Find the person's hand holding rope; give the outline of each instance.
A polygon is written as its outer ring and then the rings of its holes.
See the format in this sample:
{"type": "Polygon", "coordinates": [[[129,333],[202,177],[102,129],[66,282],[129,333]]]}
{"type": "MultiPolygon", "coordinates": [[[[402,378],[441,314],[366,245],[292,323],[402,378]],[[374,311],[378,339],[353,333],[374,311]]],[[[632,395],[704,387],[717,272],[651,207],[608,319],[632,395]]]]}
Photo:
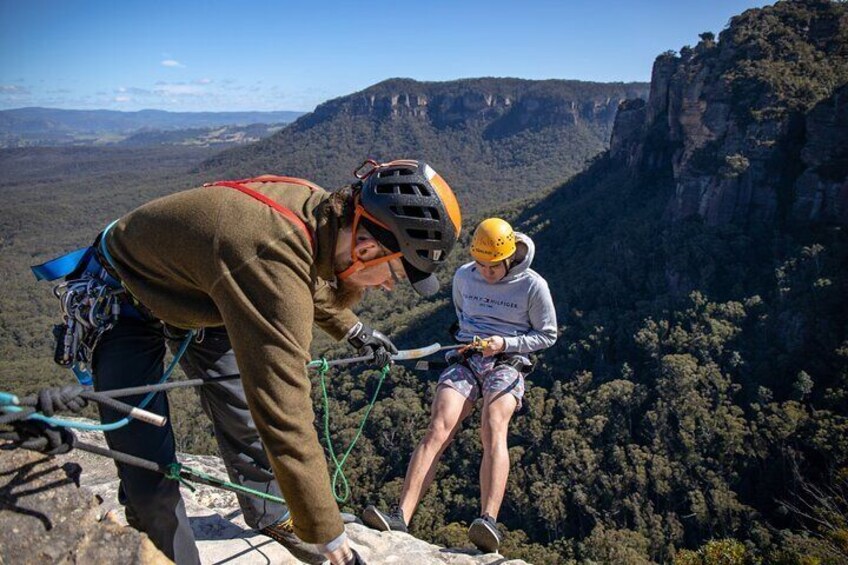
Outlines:
{"type": "Polygon", "coordinates": [[[80,395],[87,389],[77,384],[67,385],[67,386],[48,388],[44,389],[39,392],[35,406],[36,411],[42,412],[45,416],[52,417],[56,412],[67,411],[78,413],[88,404],[86,399],[80,395]]]}
{"type": "Polygon", "coordinates": [[[358,322],[351,330],[349,334],[348,341],[353,347],[357,348],[361,355],[366,355],[373,352],[373,362],[375,366],[381,368],[392,363],[391,356],[398,353],[396,346],[382,333],[360,322],[358,322]]]}
{"type": "Polygon", "coordinates": [[[475,336],[472,342],[459,349],[458,353],[470,355],[473,352],[479,352],[485,357],[493,356],[504,351],[505,347],[505,339],[500,336],[492,336],[488,338],[482,338],[475,336]]]}

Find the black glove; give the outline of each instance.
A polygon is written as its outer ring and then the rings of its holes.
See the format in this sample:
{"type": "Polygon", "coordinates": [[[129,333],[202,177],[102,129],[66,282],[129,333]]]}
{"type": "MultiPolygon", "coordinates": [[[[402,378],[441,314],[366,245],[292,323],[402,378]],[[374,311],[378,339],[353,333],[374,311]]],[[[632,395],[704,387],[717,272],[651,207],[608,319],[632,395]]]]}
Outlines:
{"type": "Polygon", "coordinates": [[[4,439],[13,441],[17,447],[40,452],[50,455],[64,454],[72,450],[76,439],[71,429],[52,426],[38,420],[19,420],[11,424],[13,431],[2,434],[4,439]]]}
{"type": "Polygon", "coordinates": [[[79,395],[86,390],[78,384],[44,389],[38,395],[36,410],[41,412],[48,417],[53,416],[56,411],[63,411],[80,412],[87,404],[87,400],[79,395]]]}
{"type": "Polygon", "coordinates": [[[447,351],[445,355],[445,361],[449,364],[458,364],[462,363],[465,359],[465,355],[457,349],[453,349],[447,351]]]}
{"type": "Polygon", "coordinates": [[[348,342],[354,347],[358,349],[361,355],[366,355],[373,352],[375,366],[376,365],[381,368],[392,363],[391,355],[399,353],[397,349],[391,341],[382,333],[369,327],[361,322],[358,322],[352,330],[348,342]]]}

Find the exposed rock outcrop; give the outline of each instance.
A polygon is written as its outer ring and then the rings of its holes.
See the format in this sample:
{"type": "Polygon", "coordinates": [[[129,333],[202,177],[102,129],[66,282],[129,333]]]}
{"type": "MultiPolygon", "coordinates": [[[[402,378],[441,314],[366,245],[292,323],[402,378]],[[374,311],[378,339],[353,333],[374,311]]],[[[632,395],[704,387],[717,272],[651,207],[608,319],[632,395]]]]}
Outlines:
{"type": "Polygon", "coordinates": [[[846,110],[848,71],[848,48],[845,44],[848,22],[844,3],[809,0],[781,3],[758,10],[750,10],[732,19],[716,43],[711,34],[703,34],[698,46],[660,55],[654,65],[648,104],[627,101],[620,106],[611,141],[611,155],[642,175],[658,175],[669,180],[674,192],[666,208],[671,221],[698,215],[709,225],[762,223],[784,225],[790,222],[848,223],[848,172],[846,110]],[[770,37],[769,43],[763,43],[761,37],[770,37]]]}
{"type": "Polygon", "coordinates": [[[793,213],[798,220],[816,220],[830,218],[848,226],[848,85],[845,85],[828,98],[820,103],[807,115],[805,136],[806,142],[801,152],[801,157],[805,167],[795,184],[796,190],[796,200],[793,206],[793,213]]]}
{"type": "Polygon", "coordinates": [[[613,83],[609,84],[559,80],[536,81],[486,78],[439,83],[421,82],[408,79],[393,79],[382,82],[357,93],[325,102],[295,124],[295,129],[305,129],[340,115],[363,116],[378,120],[414,117],[440,128],[461,127],[474,120],[495,121],[490,127],[502,135],[512,135],[524,129],[589,122],[612,123],[619,103],[624,99],[644,96],[646,88],[640,83],[613,83]],[[497,124],[497,120],[506,120],[508,126],[497,124]]]}
{"type": "Polygon", "coordinates": [[[82,469],[79,465],[64,458],[51,458],[24,450],[4,452],[0,458],[0,563],[42,564],[47,563],[110,563],[159,565],[171,562],[152,543],[147,536],[109,519],[94,495],[79,487],[82,469]]]}
{"type": "MultiPolygon", "coordinates": [[[[61,456],[51,458],[23,450],[3,452],[0,465],[0,563],[132,563],[157,565],[171,562],[156,549],[147,537],[126,525],[123,508],[117,501],[118,481],[112,461],[80,450],[61,456]]],[[[204,485],[196,485],[195,492],[183,487],[182,493],[203,563],[250,564],[260,562],[279,564],[301,564],[281,545],[249,528],[244,522],[234,494],[204,485]]],[[[402,533],[381,533],[352,522],[346,528],[353,546],[372,565],[395,563],[475,565],[527,565],[524,561],[507,559],[497,554],[483,555],[471,550],[443,548],[402,533]]],[[[180,462],[213,476],[226,477],[226,469],[218,457],[179,454],[180,462]]],[[[78,437],[87,443],[106,446],[102,434],[91,432],[77,432],[78,437]]]]}

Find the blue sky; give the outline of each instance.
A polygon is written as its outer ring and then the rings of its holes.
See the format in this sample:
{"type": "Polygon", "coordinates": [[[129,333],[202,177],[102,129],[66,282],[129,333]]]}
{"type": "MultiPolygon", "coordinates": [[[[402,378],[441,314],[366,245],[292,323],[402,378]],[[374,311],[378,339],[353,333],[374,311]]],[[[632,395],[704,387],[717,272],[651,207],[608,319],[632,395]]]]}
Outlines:
{"type": "Polygon", "coordinates": [[[0,0],[0,109],[34,106],[63,108],[133,110],[151,108],[180,111],[310,110],[323,101],[354,92],[388,78],[405,77],[428,82],[485,76],[603,81],[649,81],[653,59],[661,52],[697,43],[701,31],[721,32],[731,16],[767,3],[741,0],[617,1],[613,0],[429,1],[255,0],[227,1],[93,0],[0,0]]]}

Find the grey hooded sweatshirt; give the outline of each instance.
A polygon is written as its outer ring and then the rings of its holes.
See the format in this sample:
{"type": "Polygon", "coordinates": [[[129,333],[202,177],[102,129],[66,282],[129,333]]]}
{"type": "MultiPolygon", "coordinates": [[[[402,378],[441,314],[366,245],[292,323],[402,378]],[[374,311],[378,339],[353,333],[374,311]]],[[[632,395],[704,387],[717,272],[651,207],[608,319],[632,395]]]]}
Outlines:
{"type": "Polygon", "coordinates": [[[515,262],[507,275],[495,284],[488,284],[478,272],[475,262],[467,263],[458,269],[453,279],[453,299],[460,328],[455,336],[461,342],[470,342],[475,335],[484,338],[494,336],[504,336],[506,345],[504,352],[524,354],[548,348],[555,343],[557,336],[557,325],[555,309],[547,282],[537,273],[530,268],[535,252],[535,245],[527,235],[516,232],[517,248],[514,258],[515,262]]]}

